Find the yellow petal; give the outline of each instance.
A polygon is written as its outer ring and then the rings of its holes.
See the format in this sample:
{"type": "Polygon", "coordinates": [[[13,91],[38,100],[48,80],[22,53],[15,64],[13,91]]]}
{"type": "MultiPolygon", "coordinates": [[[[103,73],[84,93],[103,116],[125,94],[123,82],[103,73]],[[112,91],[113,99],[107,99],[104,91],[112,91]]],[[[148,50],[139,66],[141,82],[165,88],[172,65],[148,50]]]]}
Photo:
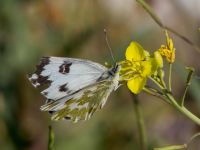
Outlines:
{"type": "Polygon", "coordinates": [[[148,51],[144,50],[145,57],[148,58],[150,57],[150,53],[148,51]]]}
{"type": "Polygon", "coordinates": [[[146,77],[152,74],[152,67],[153,63],[152,62],[152,58],[147,61],[142,61],[141,64],[143,68],[141,74],[142,77],[146,77]]]}
{"type": "Polygon", "coordinates": [[[168,44],[169,49],[172,50],[174,49],[174,47],[172,39],[169,39],[168,44]]]}
{"type": "Polygon", "coordinates": [[[143,78],[139,76],[137,77],[136,77],[128,81],[127,84],[128,87],[131,91],[132,92],[135,94],[137,94],[142,90],[145,85],[146,81],[146,78],[143,78]]]}
{"type": "Polygon", "coordinates": [[[173,42],[171,38],[169,36],[167,30],[165,30],[166,39],[168,48],[171,50],[172,50],[174,46],[173,47],[173,42]]]}
{"type": "Polygon", "coordinates": [[[141,45],[136,42],[131,42],[127,49],[126,48],[126,52],[125,56],[126,54],[126,59],[130,61],[139,61],[144,60],[146,55],[147,55],[141,45]]]}

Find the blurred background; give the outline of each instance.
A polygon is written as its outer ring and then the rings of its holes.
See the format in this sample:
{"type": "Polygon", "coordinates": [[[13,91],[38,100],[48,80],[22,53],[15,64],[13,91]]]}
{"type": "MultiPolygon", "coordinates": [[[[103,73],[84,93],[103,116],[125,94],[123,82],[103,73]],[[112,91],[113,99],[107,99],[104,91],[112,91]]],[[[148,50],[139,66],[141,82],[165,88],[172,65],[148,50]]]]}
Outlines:
{"type": "MultiPolygon", "coordinates": [[[[43,150],[47,149],[48,136],[48,126],[52,125],[55,135],[55,139],[54,150],[108,150],[139,150],[138,143],[138,130],[135,117],[131,95],[125,85],[121,87],[109,97],[108,101],[103,110],[98,112],[88,121],[75,124],[66,121],[52,122],[48,113],[39,111],[40,106],[45,103],[45,98],[41,96],[38,90],[31,86],[25,75],[31,72],[42,56],[58,56],[82,58],[87,59],[103,64],[106,62],[112,63],[111,57],[105,42],[105,37],[102,29],[107,29],[111,47],[117,60],[124,60],[124,53],[130,42],[134,40],[138,42],[146,49],[152,52],[160,47],[160,45],[165,43],[165,37],[161,29],[135,0],[86,0],[82,1],[74,0],[1,0],[0,5],[0,150],[43,150]]],[[[195,124],[176,110],[161,100],[146,94],[142,92],[139,96],[143,111],[148,139],[148,145],[149,149],[175,144],[181,144],[186,143],[191,136],[200,130],[200,127],[195,124]]],[[[198,29],[200,26],[200,0],[147,0],[164,23],[186,36],[192,41],[198,45],[200,41],[200,33],[198,29]]],[[[200,75],[200,64],[199,53],[195,51],[192,47],[175,36],[170,34],[174,41],[176,50],[176,63],[173,69],[173,88],[177,97],[180,98],[184,90],[185,80],[188,72],[183,68],[186,66],[194,66],[196,70],[196,75],[200,75]]],[[[200,117],[200,78],[194,77],[192,84],[186,98],[186,106],[195,114],[200,117]]],[[[200,139],[197,138],[190,144],[188,149],[192,150],[196,150],[200,149],[200,139]]]]}

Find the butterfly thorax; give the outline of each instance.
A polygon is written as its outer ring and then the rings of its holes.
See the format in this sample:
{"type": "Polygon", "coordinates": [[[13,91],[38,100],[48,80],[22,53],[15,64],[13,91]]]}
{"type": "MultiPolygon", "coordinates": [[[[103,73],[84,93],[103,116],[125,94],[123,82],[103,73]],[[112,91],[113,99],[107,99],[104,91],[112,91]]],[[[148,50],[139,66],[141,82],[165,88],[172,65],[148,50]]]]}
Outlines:
{"type": "Polygon", "coordinates": [[[112,84],[111,90],[116,90],[119,86],[119,74],[120,66],[119,64],[115,64],[115,66],[109,69],[103,73],[102,74],[97,80],[97,82],[101,82],[106,80],[108,81],[109,79],[111,83],[112,82],[111,86],[112,84]]]}
{"type": "Polygon", "coordinates": [[[115,65],[115,66],[109,69],[102,73],[102,75],[96,80],[99,82],[106,80],[113,80],[114,77],[118,74],[119,70],[120,69],[118,64],[115,65]]]}
{"type": "Polygon", "coordinates": [[[120,67],[119,64],[115,64],[115,66],[108,70],[108,73],[113,76],[115,76],[116,73],[119,72],[120,67]]]}

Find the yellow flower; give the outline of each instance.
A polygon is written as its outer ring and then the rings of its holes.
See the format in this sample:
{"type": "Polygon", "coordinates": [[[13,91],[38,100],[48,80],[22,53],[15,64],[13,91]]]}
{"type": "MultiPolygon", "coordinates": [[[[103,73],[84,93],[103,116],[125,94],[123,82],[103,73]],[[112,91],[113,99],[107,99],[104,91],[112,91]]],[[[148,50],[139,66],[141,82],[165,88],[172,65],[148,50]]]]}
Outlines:
{"type": "Polygon", "coordinates": [[[166,39],[166,44],[168,45],[161,45],[161,49],[160,47],[159,51],[161,55],[166,57],[166,58],[169,63],[173,63],[175,60],[175,50],[172,39],[170,38],[169,37],[167,31],[165,31],[166,39]]]}
{"type": "Polygon", "coordinates": [[[123,80],[127,81],[127,85],[130,90],[134,93],[137,94],[142,90],[146,83],[147,77],[153,74],[162,63],[159,56],[154,58],[150,57],[150,54],[142,48],[143,47],[136,42],[131,42],[131,43],[127,49],[126,50],[126,60],[120,62],[121,67],[120,74],[121,80],[123,80]]]}
{"type": "Polygon", "coordinates": [[[155,51],[154,54],[155,62],[156,64],[154,65],[158,65],[157,66],[156,70],[158,68],[163,68],[163,60],[161,54],[160,55],[159,51],[155,51]]]}

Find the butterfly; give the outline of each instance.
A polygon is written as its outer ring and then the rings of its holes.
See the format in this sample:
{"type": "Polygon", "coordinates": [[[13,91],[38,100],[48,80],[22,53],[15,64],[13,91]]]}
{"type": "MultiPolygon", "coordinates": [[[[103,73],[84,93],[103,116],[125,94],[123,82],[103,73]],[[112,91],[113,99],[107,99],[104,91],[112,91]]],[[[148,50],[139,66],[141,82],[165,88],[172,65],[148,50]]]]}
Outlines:
{"type": "Polygon", "coordinates": [[[28,76],[28,78],[34,87],[41,89],[42,87],[41,94],[47,99],[45,104],[41,106],[41,111],[48,111],[52,115],[50,119],[55,120],[68,119],[74,122],[77,122],[81,120],[86,120],[90,119],[94,112],[102,108],[105,104],[111,92],[115,90],[119,87],[119,75],[120,65],[116,63],[113,67],[109,68],[94,62],[88,60],[60,57],[42,57],[34,72],[28,76]]]}

